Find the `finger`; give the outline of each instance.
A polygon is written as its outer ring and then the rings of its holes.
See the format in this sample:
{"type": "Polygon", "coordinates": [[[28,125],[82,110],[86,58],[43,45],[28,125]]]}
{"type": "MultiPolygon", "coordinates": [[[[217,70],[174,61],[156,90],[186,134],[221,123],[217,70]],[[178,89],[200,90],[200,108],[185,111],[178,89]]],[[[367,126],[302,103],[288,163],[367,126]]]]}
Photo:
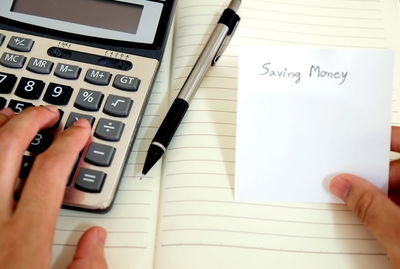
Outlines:
{"type": "Polygon", "coordinates": [[[0,129],[14,114],[14,113],[11,108],[7,108],[0,110],[0,129]]]}
{"type": "Polygon", "coordinates": [[[91,131],[89,121],[82,119],[60,134],[46,151],[37,157],[23,189],[20,200],[15,212],[15,217],[20,218],[29,226],[36,227],[39,234],[42,233],[46,236],[49,230],[54,230],[56,220],[64,194],[67,180],[77,159],[79,153],[83,148],[90,136],[91,131]]]}
{"type": "Polygon", "coordinates": [[[389,255],[391,255],[392,262],[400,262],[400,254],[397,250],[397,246],[400,239],[400,209],[383,193],[372,184],[356,176],[347,174],[343,174],[333,178],[329,186],[332,193],[342,199],[347,205],[370,231],[386,250],[389,255]],[[397,255],[393,254],[393,250],[396,250],[397,255]]]}
{"type": "Polygon", "coordinates": [[[35,107],[29,108],[22,112],[22,113],[11,118],[4,124],[0,130],[0,151],[2,154],[2,159],[0,163],[0,212],[2,212],[9,215],[12,210],[13,198],[13,193],[15,182],[18,176],[23,154],[38,131],[43,128],[49,127],[57,121],[58,117],[58,109],[52,106],[46,107],[35,107]]]}
{"type": "Polygon", "coordinates": [[[389,190],[392,191],[400,189],[400,160],[393,160],[395,161],[391,161],[390,165],[389,176],[389,190]]]}
{"type": "Polygon", "coordinates": [[[396,152],[400,152],[400,127],[396,126],[392,126],[391,133],[391,150],[396,152]]]}
{"type": "Polygon", "coordinates": [[[106,232],[103,228],[99,227],[93,227],[84,233],[79,241],[77,249],[74,257],[72,263],[68,267],[68,269],[89,269],[93,268],[100,269],[106,269],[107,265],[104,254],[104,248],[106,237],[106,232]]]}

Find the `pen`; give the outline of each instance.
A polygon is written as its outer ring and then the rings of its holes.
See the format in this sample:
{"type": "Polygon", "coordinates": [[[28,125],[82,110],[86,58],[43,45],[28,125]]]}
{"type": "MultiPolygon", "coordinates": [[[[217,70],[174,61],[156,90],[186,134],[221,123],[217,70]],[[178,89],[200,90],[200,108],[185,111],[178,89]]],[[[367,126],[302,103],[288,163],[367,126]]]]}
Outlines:
{"type": "Polygon", "coordinates": [[[233,35],[240,20],[240,18],[236,13],[241,3],[241,0],[231,0],[229,6],[225,9],[208,41],[192,69],[181,89],[178,95],[171,106],[153,139],[149,147],[142,172],[142,176],[148,172],[161,157],[166,150],[170,142],[186,112],[189,106],[189,102],[199,87],[201,82],[210,66],[216,63],[224,51],[233,35]]]}

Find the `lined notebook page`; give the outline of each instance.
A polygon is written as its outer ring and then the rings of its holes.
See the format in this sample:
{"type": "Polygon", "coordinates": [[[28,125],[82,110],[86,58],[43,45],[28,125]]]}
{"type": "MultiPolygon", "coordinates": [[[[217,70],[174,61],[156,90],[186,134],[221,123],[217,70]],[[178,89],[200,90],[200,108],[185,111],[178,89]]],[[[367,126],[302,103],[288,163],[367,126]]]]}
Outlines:
{"type": "Polygon", "coordinates": [[[165,53],[163,61],[158,74],[139,130],[113,207],[109,213],[103,215],[65,210],[61,211],[57,225],[56,235],[53,250],[53,269],[66,268],[72,259],[78,240],[85,230],[92,226],[102,226],[108,231],[108,235],[105,250],[106,257],[109,267],[115,269],[121,268],[125,269],[134,268],[153,268],[154,248],[158,208],[161,162],[155,165],[150,172],[143,180],[139,180],[148,146],[162,120],[163,109],[167,109],[169,76],[169,66],[171,55],[172,41],[170,37],[165,53]]]}
{"type": "MultiPolygon", "coordinates": [[[[156,257],[156,268],[254,268],[389,268],[385,255],[382,249],[345,206],[330,204],[262,204],[238,202],[234,200],[235,120],[236,112],[237,61],[239,45],[297,46],[316,47],[386,48],[394,46],[394,42],[388,35],[387,22],[398,7],[397,1],[365,0],[333,0],[329,1],[309,0],[245,0],[240,8],[241,24],[232,42],[218,64],[210,70],[192,102],[188,112],[170,145],[164,164],[156,257]]],[[[199,54],[228,0],[206,0],[202,1],[179,1],[175,29],[171,101],[175,97],[199,54]]]]}

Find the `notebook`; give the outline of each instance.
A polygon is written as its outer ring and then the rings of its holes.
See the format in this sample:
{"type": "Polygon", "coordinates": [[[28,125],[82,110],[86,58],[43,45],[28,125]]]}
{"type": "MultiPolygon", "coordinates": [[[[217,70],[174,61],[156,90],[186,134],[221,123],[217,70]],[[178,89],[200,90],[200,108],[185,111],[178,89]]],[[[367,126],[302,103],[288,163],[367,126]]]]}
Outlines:
{"type": "MultiPolygon", "coordinates": [[[[79,238],[88,227],[99,224],[109,231],[105,250],[109,268],[163,269],[198,268],[275,268],[326,268],[356,269],[390,268],[383,250],[352,213],[343,205],[336,204],[300,203],[259,203],[239,202],[234,200],[235,140],[237,72],[238,49],[242,45],[285,46],[301,47],[400,48],[400,40],[397,29],[399,24],[399,2],[395,0],[249,0],[243,1],[239,11],[242,20],[232,41],[218,64],[210,69],[196,95],[164,158],[156,165],[144,179],[139,179],[147,149],[170,104],[177,94],[223,10],[228,4],[228,0],[183,0],[178,3],[173,32],[170,38],[167,50],[113,208],[109,213],[101,215],[65,210],[60,211],[53,249],[53,268],[65,268],[72,258],[79,238]]],[[[400,124],[398,96],[396,91],[393,102],[393,124],[400,124]]],[[[400,83],[398,75],[395,84],[398,91],[400,83]]]]}

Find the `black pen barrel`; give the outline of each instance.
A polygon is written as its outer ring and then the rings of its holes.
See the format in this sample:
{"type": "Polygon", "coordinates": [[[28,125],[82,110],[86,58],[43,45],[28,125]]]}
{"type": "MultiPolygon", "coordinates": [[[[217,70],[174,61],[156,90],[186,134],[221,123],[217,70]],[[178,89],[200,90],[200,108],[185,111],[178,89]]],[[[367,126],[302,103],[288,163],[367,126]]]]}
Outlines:
{"type": "Polygon", "coordinates": [[[180,98],[176,98],[170,108],[167,114],[157,132],[152,142],[152,143],[156,142],[162,144],[166,149],[169,144],[176,131],[184,116],[189,106],[188,102],[180,98]]]}

